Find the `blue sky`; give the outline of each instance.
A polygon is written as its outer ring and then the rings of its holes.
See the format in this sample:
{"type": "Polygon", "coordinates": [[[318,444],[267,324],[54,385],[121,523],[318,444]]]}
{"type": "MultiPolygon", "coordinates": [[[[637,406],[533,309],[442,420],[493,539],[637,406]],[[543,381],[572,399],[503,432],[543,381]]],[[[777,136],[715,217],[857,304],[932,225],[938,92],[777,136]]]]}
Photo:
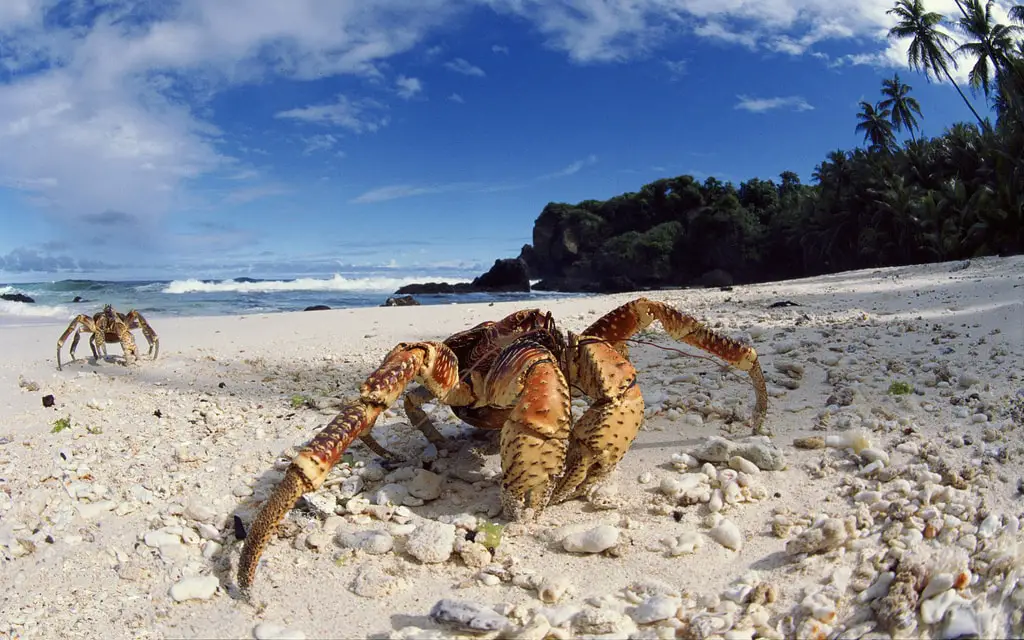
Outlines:
{"type": "MultiPolygon", "coordinates": [[[[831,150],[859,145],[855,117],[860,99],[877,100],[881,79],[899,71],[923,106],[925,134],[971,118],[952,86],[933,84],[904,68],[905,43],[887,42],[890,0],[242,0],[1,0],[0,5],[0,282],[70,277],[146,278],[183,276],[328,274],[349,266],[476,270],[516,253],[530,239],[533,221],[547,202],[606,198],[662,177],[688,174],[736,182],[792,170],[807,182],[815,165],[831,150]]],[[[951,14],[952,0],[925,0],[929,9],[951,14]]]]}

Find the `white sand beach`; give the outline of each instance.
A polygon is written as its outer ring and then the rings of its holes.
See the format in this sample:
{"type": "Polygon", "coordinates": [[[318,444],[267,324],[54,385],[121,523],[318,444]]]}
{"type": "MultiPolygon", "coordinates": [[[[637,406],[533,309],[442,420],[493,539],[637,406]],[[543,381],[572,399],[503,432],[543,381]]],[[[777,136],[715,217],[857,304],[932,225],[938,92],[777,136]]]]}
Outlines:
{"type": "MultiPolygon", "coordinates": [[[[714,435],[743,443],[755,395],[746,375],[711,362],[640,343],[631,348],[647,404],[646,424],[613,478],[593,498],[549,507],[535,523],[507,525],[492,559],[464,541],[481,522],[500,522],[497,439],[460,423],[444,406],[431,411],[451,449],[440,453],[409,425],[400,405],[381,417],[373,434],[409,462],[387,471],[361,442],[321,490],[294,509],[263,555],[250,603],[234,597],[238,554],[234,516],[248,520],[281,475],[286,457],[327,423],[396,342],[438,339],[524,306],[510,303],[361,309],[205,318],[149,318],[160,339],[160,358],[122,367],[119,345],[109,345],[109,359],[94,363],[84,339],[76,361],[56,370],[55,345],[65,323],[0,328],[0,638],[400,638],[472,635],[533,638],[992,637],[1021,632],[1024,498],[1024,256],[852,272],[781,283],[648,293],[732,336],[749,338],[760,355],[771,395],[766,424],[786,465],[781,470],[753,470],[743,463],[693,460],[714,435]],[[441,562],[425,563],[409,554],[408,537],[430,526],[443,531],[441,562]],[[614,545],[596,554],[565,551],[564,538],[610,524],[588,537],[614,545]],[[463,621],[441,624],[428,613],[443,597],[465,602],[463,621]],[[734,551],[717,542],[735,536],[734,525],[743,543],[734,551]],[[54,422],[64,417],[71,427],[54,433],[54,422]]],[[[635,294],[553,300],[546,305],[565,329],[578,331],[635,294]]],[[[694,353],[656,328],[643,339],[694,353]]]]}

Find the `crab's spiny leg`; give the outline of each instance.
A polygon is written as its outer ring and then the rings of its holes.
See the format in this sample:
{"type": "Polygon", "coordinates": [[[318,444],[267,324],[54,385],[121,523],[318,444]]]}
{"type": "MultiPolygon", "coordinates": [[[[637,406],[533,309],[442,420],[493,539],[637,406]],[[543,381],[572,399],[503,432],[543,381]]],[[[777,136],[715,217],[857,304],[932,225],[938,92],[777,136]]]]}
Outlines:
{"type": "Polygon", "coordinates": [[[122,348],[125,364],[131,363],[137,360],[137,346],[134,337],[126,323],[119,321],[116,326],[117,336],[122,348]]]}
{"type": "Polygon", "coordinates": [[[385,358],[383,362],[361,386],[359,398],[351,402],[296,455],[281,481],[264,504],[253,521],[245,541],[239,564],[237,578],[239,586],[245,594],[252,585],[260,556],[278,522],[284,517],[301,495],[319,488],[330,470],[353,441],[370,430],[380,413],[394,402],[411,381],[417,380],[443,401],[454,403],[470,403],[473,396],[468,386],[459,383],[457,358],[447,347],[439,343],[400,343],[385,358]]]}
{"type": "Polygon", "coordinates": [[[127,315],[126,321],[130,329],[134,327],[133,322],[141,329],[149,345],[148,355],[151,355],[154,360],[157,359],[159,351],[159,337],[145,319],[141,313],[133,309],[127,315]]]}
{"type": "MultiPolygon", "coordinates": [[[[79,314],[70,322],[66,330],[57,341],[57,360],[58,370],[61,370],[62,366],[60,357],[60,353],[64,343],[67,339],[77,328],[82,327],[87,331],[96,334],[96,327],[92,318],[83,314],[79,314]]],[[[77,333],[76,338],[75,342],[77,342],[77,333]]],[[[74,359],[72,353],[72,360],[74,359]]]]}
{"type": "Polygon", "coordinates": [[[486,379],[485,394],[488,406],[499,408],[511,408],[500,434],[500,452],[502,463],[502,501],[505,516],[516,521],[527,517],[531,510],[535,515],[547,505],[563,470],[571,423],[569,390],[556,358],[546,348],[527,337],[516,341],[507,347],[496,360],[486,379]]]}
{"type": "Polygon", "coordinates": [[[98,359],[100,354],[104,357],[107,357],[106,342],[108,331],[114,330],[101,321],[100,323],[97,323],[97,329],[93,334],[92,342],[96,350],[98,359]]]}
{"type": "Polygon", "coordinates": [[[636,371],[632,364],[607,343],[599,341],[590,341],[580,345],[570,344],[567,355],[571,383],[595,400],[573,427],[568,447],[565,473],[552,497],[552,503],[559,503],[585,494],[588,489],[611,473],[630,447],[637,434],[644,417],[644,401],[636,381],[636,371]]]}
{"type": "Polygon", "coordinates": [[[701,349],[716,356],[750,375],[756,393],[756,403],[752,420],[755,433],[769,433],[762,428],[767,411],[768,397],[765,383],[756,351],[752,348],[714,331],[693,317],[682,313],[667,304],[640,298],[618,307],[596,321],[582,334],[587,337],[595,337],[605,340],[622,355],[628,357],[627,340],[657,319],[671,337],[701,349]]]}
{"type": "MultiPolygon", "coordinates": [[[[73,337],[70,347],[69,352],[72,362],[75,358],[75,353],[80,340],[82,330],[79,326],[75,331],[73,337]]],[[[90,337],[89,341],[90,347],[94,349],[92,346],[92,337],[90,333],[90,337]]]]}
{"type": "Polygon", "coordinates": [[[420,386],[406,393],[404,401],[404,410],[412,425],[423,433],[428,441],[438,447],[443,447],[446,443],[445,437],[439,432],[428,414],[422,409],[422,405],[435,400],[434,395],[425,387],[420,386]]]}

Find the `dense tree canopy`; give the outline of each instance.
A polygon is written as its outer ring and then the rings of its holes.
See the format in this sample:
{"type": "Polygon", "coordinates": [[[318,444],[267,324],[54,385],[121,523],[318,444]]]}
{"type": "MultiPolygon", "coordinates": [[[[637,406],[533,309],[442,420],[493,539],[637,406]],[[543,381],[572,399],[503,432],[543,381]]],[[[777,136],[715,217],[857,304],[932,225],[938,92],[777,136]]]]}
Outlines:
{"type": "MultiPolygon", "coordinates": [[[[1024,252],[1024,51],[1019,24],[999,24],[993,17],[991,0],[956,0],[961,15],[949,18],[928,11],[921,0],[899,0],[890,12],[899,20],[889,36],[908,39],[908,64],[927,78],[956,84],[949,72],[963,62],[970,65],[970,89],[990,104],[996,121],[982,117],[963,96],[977,123],[955,124],[933,139],[914,135],[924,117],[911,88],[897,75],[883,81],[879,103],[863,102],[851,125],[864,136],[865,148],[831,151],[815,169],[812,184],[802,184],[793,172],[783,172],[778,181],[753,178],[736,186],[710,177],[702,183],[689,176],[661,179],[606,201],[549,204],[536,221],[532,246],[525,247],[523,255],[535,277],[546,278],[549,288],[604,289],[695,284],[710,272],[725,273],[743,283],[853,269],[1024,252]],[[943,24],[962,41],[937,30],[943,24]],[[908,135],[901,144],[896,134],[908,135]]],[[[1018,4],[1010,9],[1011,20],[1024,22],[1024,8],[1018,4]]]]}

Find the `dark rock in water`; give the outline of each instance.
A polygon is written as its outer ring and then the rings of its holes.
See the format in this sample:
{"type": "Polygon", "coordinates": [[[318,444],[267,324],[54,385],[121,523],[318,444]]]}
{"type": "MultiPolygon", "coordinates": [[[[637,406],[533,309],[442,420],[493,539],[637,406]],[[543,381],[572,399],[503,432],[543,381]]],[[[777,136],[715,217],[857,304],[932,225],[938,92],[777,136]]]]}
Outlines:
{"type": "Polygon", "coordinates": [[[385,307],[400,306],[416,306],[421,304],[412,296],[408,295],[401,296],[389,297],[381,306],[385,307]]]}
{"type": "Polygon", "coordinates": [[[517,258],[498,259],[488,272],[474,279],[471,286],[483,291],[530,292],[530,284],[527,265],[524,260],[517,258]]]}
{"type": "Polygon", "coordinates": [[[506,627],[509,623],[509,619],[494,611],[479,604],[467,601],[446,598],[438,601],[431,609],[429,613],[430,619],[440,625],[458,630],[474,632],[487,632],[498,631],[506,627]]]}
{"type": "Polygon", "coordinates": [[[768,308],[778,308],[794,306],[801,306],[794,302],[787,300],[781,300],[768,305],[768,308]]]}
{"type": "Polygon", "coordinates": [[[401,295],[416,294],[420,295],[451,294],[456,293],[455,285],[450,284],[446,282],[428,282],[426,283],[416,283],[403,286],[396,291],[396,295],[401,295]]]}
{"type": "Polygon", "coordinates": [[[75,303],[88,302],[80,296],[75,296],[72,301],[72,303],[75,303]]]}
{"type": "Polygon", "coordinates": [[[24,294],[18,293],[5,293],[0,295],[0,299],[16,302],[29,303],[33,303],[36,301],[34,299],[24,294]]]}
{"type": "Polygon", "coordinates": [[[411,294],[422,295],[503,292],[527,292],[531,290],[528,272],[526,263],[521,258],[498,259],[488,272],[474,279],[472,283],[462,283],[452,284],[445,282],[416,283],[403,286],[396,291],[395,295],[407,295],[411,294]]]}
{"type": "Polygon", "coordinates": [[[314,306],[309,306],[304,309],[304,311],[313,311],[330,310],[331,308],[326,305],[312,305],[314,306]]]}
{"type": "Polygon", "coordinates": [[[55,402],[55,397],[51,394],[47,394],[42,397],[42,404],[44,408],[48,408],[54,406],[55,402]]]}

